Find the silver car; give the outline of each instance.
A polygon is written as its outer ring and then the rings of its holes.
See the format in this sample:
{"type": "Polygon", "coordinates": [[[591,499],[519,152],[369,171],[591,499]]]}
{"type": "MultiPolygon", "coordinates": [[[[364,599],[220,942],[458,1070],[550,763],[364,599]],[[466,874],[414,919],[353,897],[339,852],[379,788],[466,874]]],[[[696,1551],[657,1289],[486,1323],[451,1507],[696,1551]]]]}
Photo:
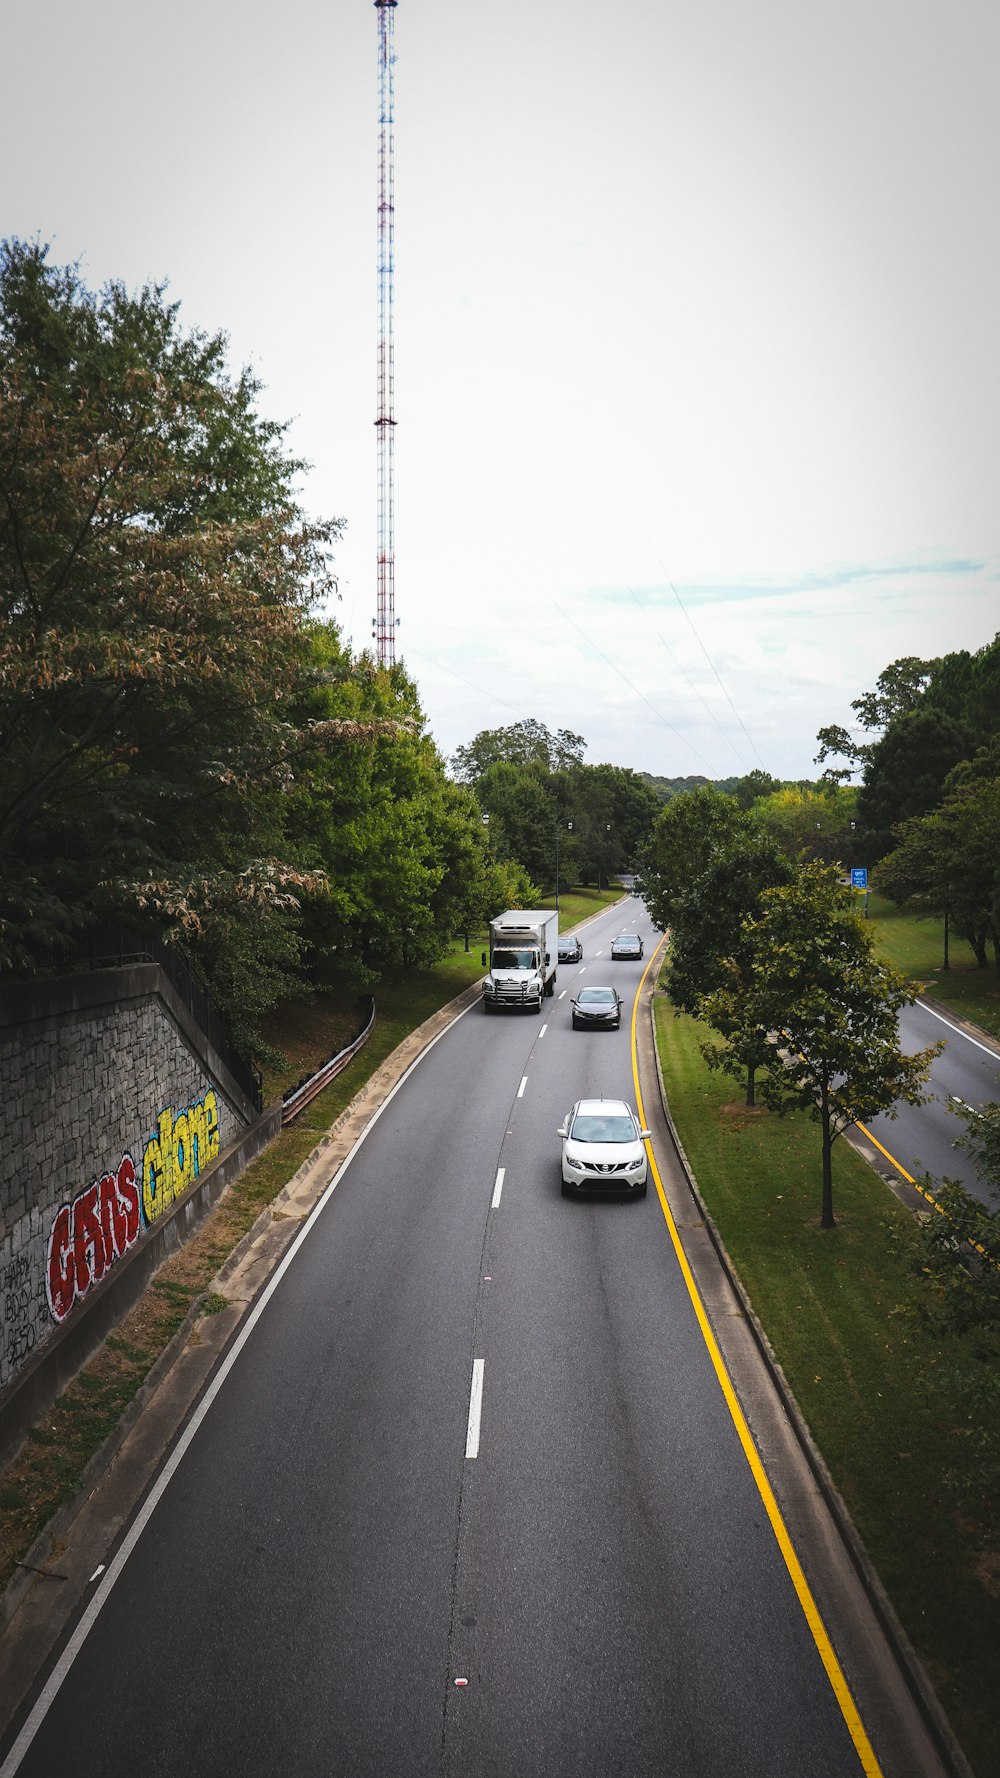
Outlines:
{"type": "Polygon", "coordinates": [[[563,1192],[613,1193],[633,1197],[645,1196],[647,1187],[647,1158],[644,1144],[651,1132],[642,1129],[627,1102],[613,1099],[585,1099],[576,1103],[557,1132],[562,1141],[561,1175],[563,1192]]]}
{"type": "Polygon", "coordinates": [[[643,941],[637,934],[624,933],[619,935],[613,940],[610,951],[611,959],[642,959],[644,952],[643,941]]]}

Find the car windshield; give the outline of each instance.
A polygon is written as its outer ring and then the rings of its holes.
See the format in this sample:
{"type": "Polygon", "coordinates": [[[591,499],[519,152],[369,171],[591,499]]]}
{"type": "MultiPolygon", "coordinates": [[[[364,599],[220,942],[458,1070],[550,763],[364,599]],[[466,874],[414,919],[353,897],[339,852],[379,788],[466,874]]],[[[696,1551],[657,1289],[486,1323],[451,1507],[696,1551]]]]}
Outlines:
{"type": "Polygon", "coordinates": [[[578,997],[578,1003],[583,1004],[614,1004],[616,996],[611,988],[590,987],[582,990],[578,997]]]}
{"type": "Polygon", "coordinates": [[[494,968],[517,970],[530,970],[537,967],[537,955],[530,950],[494,949],[492,962],[494,968]]]}
{"type": "Polygon", "coordinates": [[[631,1115],[602,1115],[590,1114],[577,1114],[572,1126],[571,1136],[574,1141],[597,1143],[621,1143],[633,1141],[637,1135],[631,1115]]]}

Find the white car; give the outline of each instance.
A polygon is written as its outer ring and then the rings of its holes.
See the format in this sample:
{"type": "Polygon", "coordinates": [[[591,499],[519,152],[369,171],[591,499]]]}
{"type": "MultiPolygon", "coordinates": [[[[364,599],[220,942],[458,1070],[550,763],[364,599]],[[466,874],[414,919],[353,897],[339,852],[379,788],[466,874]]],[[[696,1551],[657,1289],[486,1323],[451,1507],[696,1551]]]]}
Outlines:
{"type": "Polygon", "coordinates": [[[638,1197],[645,1195],[647,1184],[647,1158],[644,1144],[651,1132],[641,1128],[628,1103],[613,1099],[585,1099],[576,1103],[557,1132],[562,1140],[561,1178],[563,1192],[617,1193],[638,1197]]]}

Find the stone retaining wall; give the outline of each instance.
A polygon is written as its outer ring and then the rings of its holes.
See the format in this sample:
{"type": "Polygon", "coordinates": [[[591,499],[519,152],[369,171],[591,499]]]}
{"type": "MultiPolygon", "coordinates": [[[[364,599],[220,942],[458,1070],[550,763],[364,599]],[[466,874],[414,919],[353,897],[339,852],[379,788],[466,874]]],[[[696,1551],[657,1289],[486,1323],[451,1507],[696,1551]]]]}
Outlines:
{"type": "Polygon", "coordinates": [[[5,1393],[19,1373],[63,1327],[82,1315],[93,1292],[258,1117],[157,966],[147,964],[7,988],[0,995],[0,1392],[5,1393]]]}

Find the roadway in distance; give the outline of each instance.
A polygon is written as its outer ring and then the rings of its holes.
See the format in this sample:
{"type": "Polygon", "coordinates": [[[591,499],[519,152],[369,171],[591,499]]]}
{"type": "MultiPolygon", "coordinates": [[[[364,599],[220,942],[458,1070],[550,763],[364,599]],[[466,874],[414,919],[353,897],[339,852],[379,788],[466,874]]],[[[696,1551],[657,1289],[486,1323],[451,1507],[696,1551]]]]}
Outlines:
{"type": "Polygon", "coordinates": [[[34,1778],[274,1777],[637,1778],[854,1778],[864,1767],[794,1591],[702,1338],[654,1190],[639,1203],[570,1202],[560,1197],[557,1127],[575,1098],[603,1094],[634,1099],[629,1032],[570,1031],[570,992],[579,981],[613,981],[630,1007],[645,964],[609,962],[610,938],[627,924],[656,943],[641,906],[630,902],[586,927],[584,963],[563,970],[540,1015],[467,1013],[447,1031],[382,1109],[262,1310],[81,1643],[21,1759],[2,1767],[34,1778]]]}

